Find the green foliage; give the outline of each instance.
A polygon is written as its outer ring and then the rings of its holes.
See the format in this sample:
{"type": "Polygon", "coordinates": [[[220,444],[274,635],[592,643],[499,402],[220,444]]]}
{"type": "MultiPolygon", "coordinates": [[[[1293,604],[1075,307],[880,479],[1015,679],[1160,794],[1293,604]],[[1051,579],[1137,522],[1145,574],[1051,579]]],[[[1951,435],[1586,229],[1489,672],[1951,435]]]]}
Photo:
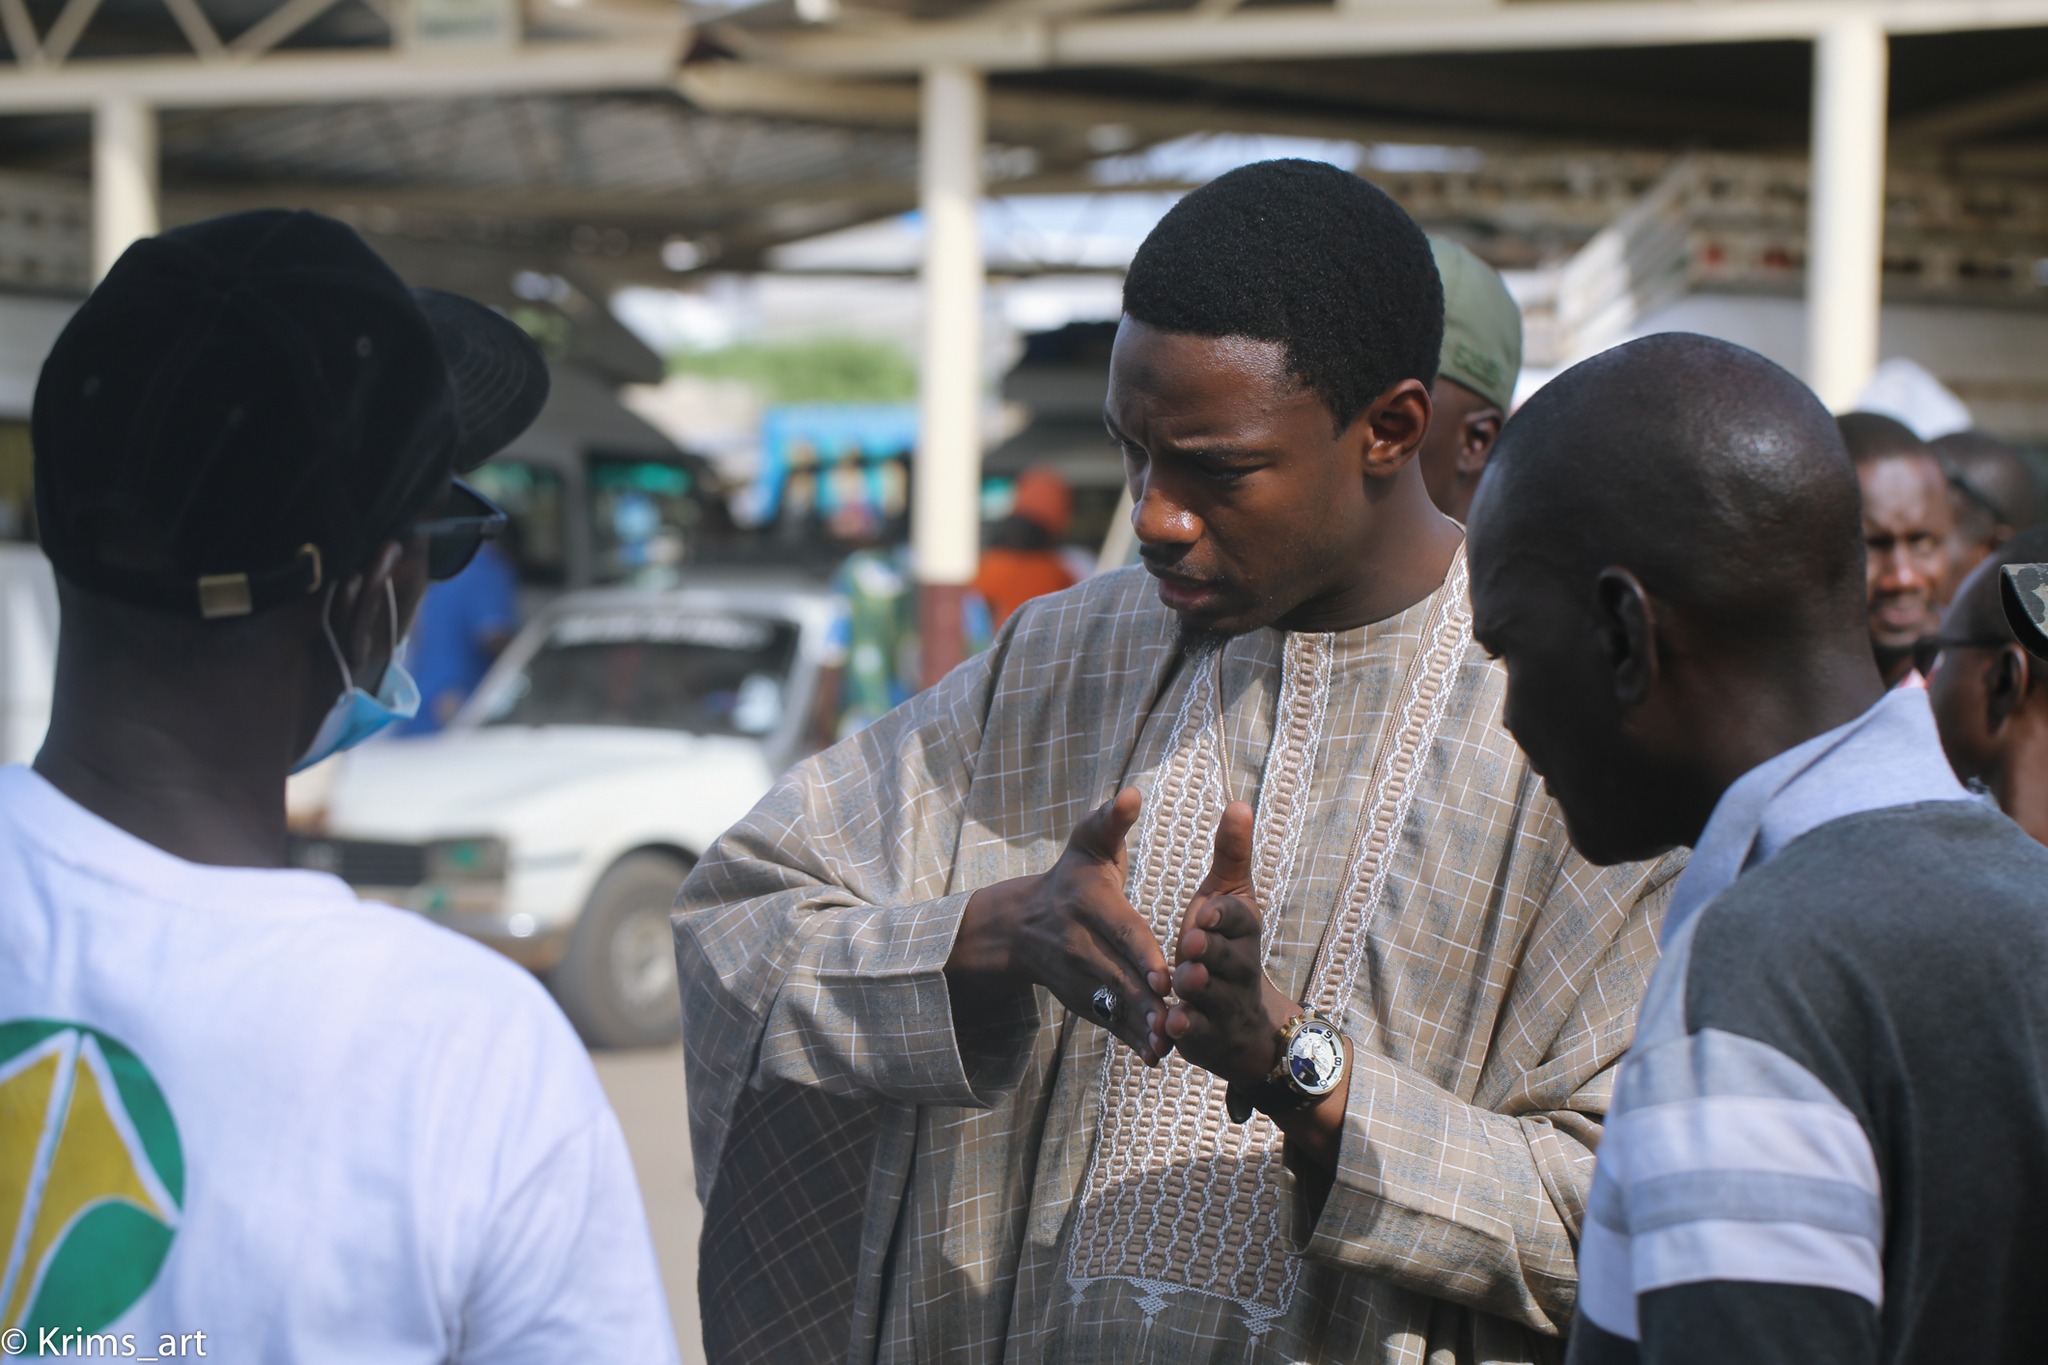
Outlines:
{"type": "Polygon", "coordinates": [[[510,319],[530,336],[550,361],[559,361],[567,355],[571,339],[571,325],[568,318],[557,312],[533,306],[515,306],[509,312],[510,319]]]}
{"type": "Polygon", "coordinates": [[[784,342],[739,343],[714,350],[680,352],[670,357],[670,372],[741,381],[760,389],[771,402],[902,402],[916,397],[917,373],[912,361],[888,341],[848,336],[823,335],[784,342]]]}

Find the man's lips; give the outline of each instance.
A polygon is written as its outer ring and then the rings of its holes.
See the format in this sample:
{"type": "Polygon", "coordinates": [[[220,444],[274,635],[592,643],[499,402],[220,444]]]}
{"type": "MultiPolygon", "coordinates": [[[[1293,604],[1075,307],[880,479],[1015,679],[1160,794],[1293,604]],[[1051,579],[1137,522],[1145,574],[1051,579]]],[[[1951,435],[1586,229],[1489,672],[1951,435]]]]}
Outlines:
{"type": "Polygon", "coordinates": [[[1895,629],[1906,629],[1916,627],[1927,621],[1931,614],[1927,600],[1923,596],[1916,596],[1880,599],[1872,606],[1871,615],[1880,626],[1895,629]]]}
{"type": "Polygon", "coordinates": [[[1162,602],[1173,610],[1183,612],[1193,610],[1211,601],[1219,595],[1219,585],[1213,581],[1175,573],[1155,566],[1148,562],[1144,567],[1155,577],[1162,602]]]}

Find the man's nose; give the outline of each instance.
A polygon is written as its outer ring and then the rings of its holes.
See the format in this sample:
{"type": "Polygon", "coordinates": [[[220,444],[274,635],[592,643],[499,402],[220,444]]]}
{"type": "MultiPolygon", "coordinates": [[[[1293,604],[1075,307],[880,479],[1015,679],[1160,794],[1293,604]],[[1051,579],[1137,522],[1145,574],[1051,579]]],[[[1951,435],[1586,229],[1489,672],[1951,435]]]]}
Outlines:
{"type": "Polygon", "coordinates": [[[1192,545],[1200,539],[1202,528],[1199,518],[1169,495],[1155,480],[1148,479],[1140,489],[1132,513],[1134,533],[1141,544],[1156,545],[1192,545]]]}
{"type": "Polygon", "coordinates": [[[1926,589],[1926,581],[1905,545],[1898,544],[1879,551],[1871,552],[1877,568],[1876,587],[1880,592],[1897,593],[1926,589]]]}

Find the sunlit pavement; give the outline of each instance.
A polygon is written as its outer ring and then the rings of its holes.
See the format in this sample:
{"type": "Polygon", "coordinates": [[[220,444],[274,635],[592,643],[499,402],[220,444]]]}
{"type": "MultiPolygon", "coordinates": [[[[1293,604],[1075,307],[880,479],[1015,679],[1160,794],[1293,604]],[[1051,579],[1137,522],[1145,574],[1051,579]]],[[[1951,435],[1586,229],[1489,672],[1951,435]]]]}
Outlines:
{"type": "Polygon", "coordinates": [[[697,1247],[702,1215],[694,1191],[688,1139],[682,1051],[680,1046],[661,1050],[593,1053],[596,1069],[624,1129],[649,1217],[685,1365],[704,1365],[696,1295],[697,1247]]]}

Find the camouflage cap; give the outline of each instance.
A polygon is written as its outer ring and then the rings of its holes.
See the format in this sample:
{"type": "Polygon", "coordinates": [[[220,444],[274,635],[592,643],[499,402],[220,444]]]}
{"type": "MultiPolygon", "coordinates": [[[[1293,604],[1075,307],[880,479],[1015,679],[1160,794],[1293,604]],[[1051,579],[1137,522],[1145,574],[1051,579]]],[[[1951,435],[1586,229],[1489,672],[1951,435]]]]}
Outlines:
{"type": "Polygon", "coordinates": [[[1444,290],[1445,324],[1439,372],[1507,412],[1511,404],[1522,361],[1522,315],[1499,273],[1460,244],[1438,236],[1429,237],[1444,290]]]}
{"type": "Polygon", "coordinates": [[[2001,570],[2001,600],[2007,622],[2017,640],[2036,656],[2048,657],[2048,564],[2022,563],[2004,565],[2001,570]]]}

